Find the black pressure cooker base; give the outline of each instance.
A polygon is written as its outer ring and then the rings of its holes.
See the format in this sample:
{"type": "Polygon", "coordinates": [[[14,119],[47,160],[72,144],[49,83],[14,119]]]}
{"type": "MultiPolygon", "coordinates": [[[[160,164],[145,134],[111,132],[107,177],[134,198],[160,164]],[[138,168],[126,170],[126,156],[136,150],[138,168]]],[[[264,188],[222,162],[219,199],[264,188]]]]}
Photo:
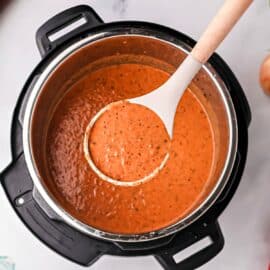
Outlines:
{"type": "MultiPolygon", "coordinates": [[[[224,241],[221,232],[217,223],[204,223],[200,226],[194,226],[174,235],[154,241],[142,243],[116,243],[103,241],[90,237],[75,230],[64,223],[50,219],[43,211],[35,201],[32,196],[33,186],[31,178],[27,170],[23,153],[2,175],[3,185],[12,205],[25,224],[39,239],[57,252],[69,259],[79,264],[86,266],[91,264],[97,260],[100,256],[106,254],[126,256],[153,255],[153,253],[166,269],[175,269],[167,266],[171,265],[172,256],[183,249],[205,237],[211,237],[213,244],[207,248],[211,249],[211,253],[217,253],[222,249],[224,241]]],[[[208,260],[208,256],[204,256],[204,251],[201,251],[200,264],[208,260]]],[[[181,264],[184,266],[194,265],[189,259],[181,264]]],[[[189,267],[184,269],[194,269],[189,267]]]]}
{"type": "Polygon", "coordinates": [[[229,180],[221,195],[213,206],[194,223],[175,234],[153,241],[130,243],[125,243],[99,240],[82,233],[62,222],[50,218],[39,206],[33,198],[33,183],[27,168],[24,157],[22,139],[22,117],[26,101],[31,91],[31,87],[50,59],[70,44],[83,36],[90,35],[99,31],[110,30],[117,28],[137,27],[149,30],[154,29],[166,34],[175,39],[181,40],[194,47],[195,42],[187,36],[166,27],[154,24],[142,22],[123,22],[104,24],[95,12],[88,6],[79,6],[67,10],[55,16],[41,27],[37,34],[37,43],[43,58],[26,83],[18,100],[13,116],[11,136],[12,162],[0,175],[0,180],[13,208],[24,223],[36,237],[53,250],[70,260],[81,265],[88,266],[95,262],[99,257],[105,254],[125,256],[132,256],[153,255],[165,269],[179,269],[183,270],[194,269],[204,264],[216,255],[223,248],[224,239],[217,221],[218,217],[228,204],[238,187],[244,168],[247,154],[248,138],[247,129],[251,119],[250,110],[247,101],[237,80],[227,65],[218,55],[214,54],[209,61],[218,73],[228,88],[236,111],[238,126],[238,149],[235,163],[229,180]],[[203,249],[180,262],[174,261],[174,255],[206,237],[211,238],[211,244],[203,249]],[[53,42],[48,39],[48,33],[53,33],[81,17],[86,17],[87,24],[74,30],[68,34],[53,42]]]}

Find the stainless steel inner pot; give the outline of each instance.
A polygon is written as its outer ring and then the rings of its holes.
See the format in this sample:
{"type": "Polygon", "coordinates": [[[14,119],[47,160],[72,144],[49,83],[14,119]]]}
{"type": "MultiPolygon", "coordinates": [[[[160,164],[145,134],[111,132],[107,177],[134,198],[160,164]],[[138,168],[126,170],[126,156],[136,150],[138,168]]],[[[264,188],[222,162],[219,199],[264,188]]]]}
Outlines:
{"type": "Polygon", "coordinates": [[[53,218],[65,222],[76,229],[86,234],[102,239],[126,242],[148,241],[163,237],[176,232],[184,228],[195,221],[209,209],[219,196],[228,181],[235,159],[238,139],[237,134],[237,121],[232,101],[225,85],[213,67],[207,63],[193,81],[193,90],[208,112],[213,128],[215,143],[215,152],[212,173],[205,191],[205,195],[192,211],[187,216],[176,223],[158,231],[134,235],[128,234],[116,234],[102,231],[84,224],[65,211],[54,197],[43,179],[44,147],[44,141],[46,137],[46,129],[50,120],[50,116],[54,109],[55,105],[63,96],[68,87],[61,87],[73,82],[69,78],[76,78],[76,74],[83,70],[90,63],[98,63],[95,68],[99,68],[103,58],[110,56],[117,62],[118,56],[120,61],[135,61],[140,62],[141,56],[149,56],[149,62],[143,64],[152,65],[151,59],[157,60],[160,64],[159,68],[165,69],[170,65],[172,72],[183,60],[191,48],[182,41],[172,39],[156,31],[129,28],[124,30],[115,30],[111,32],[103,32],[86,37],[74,43],[52,59],[36,81],[26,105],[23,126],[23,145],[27,166],[35,186],[34,197],[47,214],[53,218]],[[163,66],[164,61],[167,65],[163,66]]]}

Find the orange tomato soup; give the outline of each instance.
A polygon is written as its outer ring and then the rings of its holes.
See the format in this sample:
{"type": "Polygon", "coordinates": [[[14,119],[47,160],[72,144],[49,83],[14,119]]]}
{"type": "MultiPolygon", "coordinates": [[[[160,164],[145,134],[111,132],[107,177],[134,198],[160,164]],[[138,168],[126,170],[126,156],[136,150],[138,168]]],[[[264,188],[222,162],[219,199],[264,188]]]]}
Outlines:
{"type": "Polygon", "coordinates": [[[150,176],[152,172],[155,176],[167,159],[167,154],[169,154],[170,138],[162,121],[157,114],[145,107],[137,104],[133,104],[125,101],[110,104],[104,113],[102,113],[96,121],[90,131],[90,135],[88,144],[90,145],[90,155],[95,165],[103,174],[121,182],[133,182],[150,176]]]}
{"type": "Polygon", "coordinates": [[[101,119],[91,134],[89,144],[96,163],[104,171],[111,176],[128,181],[136,179],[152,171],[155,167],[163,159],[165,154],[169,151],[169,158],[163,169],[153,178],[149,181],[134,187],[123,187],[114,185],[100,179],[91,169],[84,155],[83,146],[84,133],[89,122],[98,111],[109,103],[142,95],[156,88],[168,79],[169,74],[159,69],[145,65],[132,63],[107,66],[91,72],[73,84],[57,106],[51,120],[48,130],[46,145],[47,162],[55,195],[63,207],[77,219],[91,226],[108,232],[129,234],[149,232],[163,228],[176,222],[188,214],[201,200],[205,193],[212,167],[214,152],[214,141],[211,125],[207,114],[198,99],[190,89],[186,91],[177,109],[174,125],[174,133],[172,141],[168,141],[168,135],[160,119],[145,109],[127,106],[121,108],[125,113],[117,119],[114,111],[101,119]]]}

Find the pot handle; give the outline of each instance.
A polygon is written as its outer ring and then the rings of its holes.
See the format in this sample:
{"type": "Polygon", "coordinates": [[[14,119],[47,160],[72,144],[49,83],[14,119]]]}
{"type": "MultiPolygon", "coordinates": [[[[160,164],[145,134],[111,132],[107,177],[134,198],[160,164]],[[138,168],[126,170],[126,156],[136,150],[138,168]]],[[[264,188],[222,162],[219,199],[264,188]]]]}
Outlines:
{"type": "Polygon", "coordinates": [[[11,163],[0,175],[0,181],[9,200],[18,215],[26,226],[43,242],[48,246],[63,256],[81,265],[87,266],[95,262],[104,252],[106,248],[102,242],[92,238],[75,230],[66,224],[52,219],[46,215],[33,198],[33,182],[27,168],[24,155],[22,152],[18,158],[11,163]]]}
{"type": "MultiPolygon", "coordinates": [[[[38,30],[36,34],[36,42],[40,53],[43,58],[50,52],[59,46],[65,43],[70,39],[98,25],[103,23],[103,21],[91,7],[86,5],[80,5],[68,9],[56,15],[43,24],[38,30]],[[81,22],[79,26],[62,35],[60,35],[59,31],[70,26],[71,28],[71,24],[79,23],[80,19],[85,21],[81,22]],[[52,36],[58,32],[60,36],[53,39],[52,36]]],[[[72,26],[75,27],[75,25],[72,26]]]]}
{"type": "Polygon", "coordinates": [[[179,234],[179,239],[177,236],[174,240],[173,247],[174,248],[166,250],[159,254],[156,254],[155,257],[164,269],[169,270],[186,270],[195,269],[201,266],[207,262],[219,253],[222,249],[224,245],[224,239],[219,225],[217,221],[209,224],[203,222],[203,228],[199,229],[199,233],[195,234],[191,234],[187,235],[183,239],[183,234],[179,234]],[[205,247],[193,254],[179,262],[175,262],[174,256],[178,253],[207,238],[211,240],[211,244],[205,247]]]}

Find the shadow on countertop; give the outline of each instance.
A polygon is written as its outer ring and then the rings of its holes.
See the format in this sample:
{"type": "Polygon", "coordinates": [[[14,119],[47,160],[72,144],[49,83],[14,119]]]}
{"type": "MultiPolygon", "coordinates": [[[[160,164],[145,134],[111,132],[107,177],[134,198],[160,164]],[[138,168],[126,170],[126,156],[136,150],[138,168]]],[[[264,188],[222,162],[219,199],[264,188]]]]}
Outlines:
{"type": "Polygon", "coordinates": [[[2,13],[13,0],[0,0],[0,16],[2,13]]]}

